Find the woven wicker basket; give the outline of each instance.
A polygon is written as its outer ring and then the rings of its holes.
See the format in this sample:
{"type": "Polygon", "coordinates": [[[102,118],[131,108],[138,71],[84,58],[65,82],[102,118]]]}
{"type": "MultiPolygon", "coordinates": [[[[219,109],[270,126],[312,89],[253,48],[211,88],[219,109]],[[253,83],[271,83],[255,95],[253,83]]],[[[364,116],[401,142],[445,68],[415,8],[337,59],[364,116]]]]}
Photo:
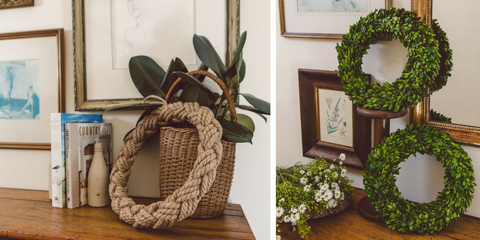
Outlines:
{"type": "MultiPolygon", "coordinates": [[[[185,128],[163,127],[160,130],[160,186],[161,200],[163,200],[184,184],[193,168],[198,152],[197,148],[200,141],[198,131],[194,128],[185,128]]],[[[217,168],[216,177],[214,182],[210,189],[198,204],[196,211],[190,218],[211,218],[221,215],[226,207],[231,186],[233,175],[235,159],[235,143],[222,141],[223,149],[223,154],[221,162],[217,168]]]]}
{"type": "MultiPolygon", "coordinates": [[[[198,153],[198,146],[200,142],[198,131],[194,128],[161,127],[160,132],[160,198],[163,200],[184,184],[194,166],[198,153]]],[[[215,181],[209,190],[199,203],[195,212],[188,218],[211,218],[216,217],[222,214],[227,204],[233,177],[235,158],[235,143],[222,140],[223,152],[221,163],[217,168],[215,181]]],[[[231,119],[237,120],[233,102],[227,88],[222,81],[214,75],[204,71],[196,71],[187,74],[205,75],[213,79],[222,89],[225,93],[226,97],[230,104],[231,119]]],[[[178,79],[171,87],[165,99],[167,102],[172,97],[176,85],[182,80],[178,79]]]]}
{"type": "Polygon", "coordinates": [[[338,204],[335,208],[325,209],[324,211],[320,212],[313,211],[309,212],[308,211],[309,219],[315,219],[324,217],[340,212],[344,210],[349,206],[351,202],[351,198],[345,198],[343,201],[338,204]]]}

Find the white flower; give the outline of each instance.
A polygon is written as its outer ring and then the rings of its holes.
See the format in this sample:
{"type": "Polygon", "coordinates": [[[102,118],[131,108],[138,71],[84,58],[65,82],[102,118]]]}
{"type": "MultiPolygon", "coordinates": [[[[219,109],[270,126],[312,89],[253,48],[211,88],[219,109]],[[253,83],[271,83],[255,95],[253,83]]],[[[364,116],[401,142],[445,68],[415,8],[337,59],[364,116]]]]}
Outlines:
{"type": "Polygon", "coordinates": [[[319,182],[320,180],[321,179],[317,176],[315,176],[315,182],[319,182]]]}
{"type": "Polygon", "coordinates": [[[341,175],[342,177],[345,176],[346,172],[347,174],[347,169],[345,168],[343,168],[341,172],[341,175]]]}
{"type": "Polygon", "coordinates": [[[336,189],[334,194],[335,198],[335,199],[339,199],[342,195],[342,191],[341,193],[340,191],[336,189]]]}
{"type": "Polygon", "coordinates": [[[300,214],[298,213],[294,214],[291,215],[291,220],[292,224],[294,224],[295,226],[296,222],[300,219],[300,214]]]}
{"type": "Polygon", "coordinates": [[[324,201],[329,201],[333,196],[332,191],[327,189],[323,194],[323,195],[322,197],[324,201]]]}
{"type": "Polygon", "coordinates": [[[291,221],[291,217],[288,215],[284,216],[284,219],[283,219],[285,223],[287,223],[291,221]]]}
{"type": "Polygon", "coordinates": [[[300,179],[300,182],[305,185],[308,181],[308,179],[304,177],[300,179]]]}
{"type": "Polygon", "coordinates": [[[276,210],[276,216],[277,218],[282,216],[284,212],[284,209],[281,207],[277,207],[276,210]]]}
{"type": "Polygon", "coordinates": [[[286,200],[283,198],[278,201],[280,202],[284,202],[286,200]]]}
{"type": "Polygon", "coordinates": [[[316,202],[320,202],[322,199],[323,197],[320,193],[316,193],[318,194],[315,194],[315,198],[316,202]]]}
{"type": "Polygon", "coordinates": [[[334,181],[331,185],[332,188],[337,188],[338,184],[335,182],[334,181]]]}
{"type": "Polygon", "coordinates": [[[342,195],[340,200],[343,201],[344,199],[344,193],[342,191],[342,195]]]}
{"type": "Polygon", "coordinates": [[[308,171],[306,175],[308,176],[312,175],[311,174],[310,170],[309,173],[308,171]]]}
{"type": "Polygon", "coordinates": [[[331,208],[335,208],[337,205],[336,201],[333,199],[331,199],[328,203],[328,204],[330,207],[331,208]]]}
{"type": "Polygon", "coordinates": [[[302,203],[299,207],[299,212],[301,213],[305,213],[306,209],[307,209],[305,205],[303,204],[302,203]]]}
{"type": "Polygon", "coordinates": [[[336,172],[334,172],[333,177],[336,178],[338,177],[338,173],[336,172]]]}
{"type": "Polygon", "coordinates": [[[280,235],[276,235],[276,240],[281,240],[281,236],[280,235]]]}
{"type": "Polygon", "coordinates": [[[293,213],[297,213],[298,210],[292,206],[291,209],[292,214],[293,213]]]}
{"type": "Polygon", "coordinates": [[[300,172],[302,175],[306,173],[305,172],[304,170],[300,170],[300,172]]]}
{"type": "Polygon", "coordinates": [[[343,161],[346,159],[346,155],[343,153],[341,153],[339,157],[340,160],[343,161]]]}
{"type": "Polygon", "coordinates": [[[320,188],[320,192],[322,192],[322,193],[327,190],[329,189],[329,187],[328,183],[324,183],[320,188]]]}
{"type": "Polygon", "coordinates": [[[334,164],[330,165],[330,169],[334,169],[334,165],[332,165],[334,164]]]}
{"type": "Polygon", "coordinates": [[[311,189],[311,185],[307,185],[304,187],[304,191],[309,192],[311,189]]]}
{"type": "Polygon", "coordinates": [[[340,160],[339,165],[343,165],[343,162],[341,161],[340,160]]]}

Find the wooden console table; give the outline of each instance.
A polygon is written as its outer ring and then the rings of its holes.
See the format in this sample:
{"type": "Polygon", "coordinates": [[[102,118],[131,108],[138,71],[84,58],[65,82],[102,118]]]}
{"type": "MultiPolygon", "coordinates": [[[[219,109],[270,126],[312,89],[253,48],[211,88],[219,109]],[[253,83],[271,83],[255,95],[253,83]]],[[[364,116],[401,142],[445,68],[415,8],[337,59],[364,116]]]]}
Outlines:
{"type": "MultiPolygon", "coordinates": [[[[431,235],[419,235],[414,233],[406,234],[391,230],[385,223],[372,222],[365,219],[360,216],[357,211],[357,204],[362,197],[367,195],[359,189],[354,189],[354,196],[350,207],[339,213],[322,218],[309,220],[311,228],[311,233],[308,237],[309,240],[313,240],[320,239],[324,240],[333,239],[347,239],[364,240],[377,239],[382,240],[386,239],[391,240],[398,239],[407,240],[428,239],[451,240],[476,240],[480,239],[480,219],[468,216],[462,216],[438,233],[431,235]]],[[[297,239],[301,239],[297,232],[292,232],[292,228],[291,224],[279,224],[281,232],[276,234],[281,234],[282,239],[292,240],[297,239]]]]}
{"type": "MultiPolygon", "coordinates": [[[[251,229],[245,217],[241,206],[237,204],[228,204],[223,216],[210,219],[187,219],[177,223],[171,229],[156,230],[136,229],[120,220],[110,207],[96,208],[85,206],[74,209],[61,209],[52,207],[51,202],[46,191],[7,189],[0,188],[0,239],[210,239],[255,239],[251,229]]],[[[144,198],[134,198],[137,203],[147,204],[156,201],[156,199],[144,198]]]]}

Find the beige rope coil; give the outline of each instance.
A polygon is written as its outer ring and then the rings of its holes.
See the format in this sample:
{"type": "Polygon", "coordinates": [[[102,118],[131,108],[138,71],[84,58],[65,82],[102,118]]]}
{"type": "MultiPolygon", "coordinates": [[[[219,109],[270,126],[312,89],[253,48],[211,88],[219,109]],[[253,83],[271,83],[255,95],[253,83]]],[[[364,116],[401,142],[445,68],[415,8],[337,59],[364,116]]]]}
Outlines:
{"type": "Polygon", "coordinates": [[[220,163],[223,149],[221,144],[222,128],[211,110],[196,103],[187,103],[177,102],[169,105],[162,99],[163,106],[159,107],[141,121],[133,132],[129,134],[125,140],[124,145],[118,154],[110,178],[109,190],[112,208],[122,220],[136,228],[167,228],[172,226],[175,221],[181,221],[194,213],[198,203],[210,188],[215,179],[217,167],[220,163]],[[129,198],[127,192],[127,183],[131,172],[131,168],[139,151],[147,138],[156,133],[159,128],[172,122],[184,122],[185,120],[196,126],[201,142],[198,147],[198,157],[190,174],[184,185],[164,200],[148,205],[136,204],[133,199],[129,198]]]}

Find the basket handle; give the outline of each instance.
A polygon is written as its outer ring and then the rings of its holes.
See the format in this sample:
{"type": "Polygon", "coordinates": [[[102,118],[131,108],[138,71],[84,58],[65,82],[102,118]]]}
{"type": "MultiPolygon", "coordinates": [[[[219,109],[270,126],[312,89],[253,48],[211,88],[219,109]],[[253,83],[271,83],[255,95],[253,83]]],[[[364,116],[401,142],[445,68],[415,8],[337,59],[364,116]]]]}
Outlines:
{"type": "MultiPolygon", "coordinates": [[[[191,71],[186,73],[186,74],[193,75],[201,75],[210,77],[215,82],[219,85],[226,97],[227,101],[229,105],[229,109],[231,118],[231,121],[236,122],[237,122],[237,118],[234,101],[233,100],[231,95],[227,87],[222,80],[213,74],[207,71],[201,70],[197,70],[195,71],[191,71]]],[[[165,101],[168,103],[172,96],[173,96],[175,88],[179,85],[178,84],[182,81],[180,77],[172,84],[166,96],[165,101]]]]}

